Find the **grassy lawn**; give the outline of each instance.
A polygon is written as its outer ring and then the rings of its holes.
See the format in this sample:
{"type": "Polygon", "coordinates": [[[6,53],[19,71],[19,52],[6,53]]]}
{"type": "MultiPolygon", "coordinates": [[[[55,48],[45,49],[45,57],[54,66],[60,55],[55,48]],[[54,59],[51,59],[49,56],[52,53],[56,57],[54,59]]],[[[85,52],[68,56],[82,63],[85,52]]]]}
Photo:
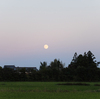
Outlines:
{"type": "Polygon", "coordinates": [[[95,99],[100,99],[100,86],[94,86],[94,84],[100,84],[100,83],[96,82],[94,83],[92,82],[87,84],[91,84],[89,86],[73,85],[69,86],[71,85],[56,85],[60,83],[66,83],[64,82],[0,82],[0,99],[45,99],[43,98],[48,99],[68,99],[66,98],[71,99],[92,99],[97,98],[95,99]]]}

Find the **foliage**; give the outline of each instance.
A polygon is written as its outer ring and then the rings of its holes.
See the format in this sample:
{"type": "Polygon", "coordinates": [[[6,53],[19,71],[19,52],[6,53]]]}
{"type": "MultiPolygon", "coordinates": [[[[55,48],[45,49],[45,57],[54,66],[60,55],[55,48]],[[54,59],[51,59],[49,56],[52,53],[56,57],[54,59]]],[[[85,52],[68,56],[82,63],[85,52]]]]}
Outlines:
{"type": "Polygon", "coordinates": [[[78,53],[75,53],[71,62],[68,67],[74,69],[76,69],[81,66],[81,67],[90,68],[97,68],[97,66],[99,63],[100,62],[96,62],[95,58],[91,51],[86,52],[88,53],[85,52],[83,56],[81,53],[78,57],[77,54],[78,53]]]}
{"type": "Polygon", "coordinates": [[[86,53],[85,51],[84,55],[80,54],[81,55],[77,55],[77,53],[75,53],[71,62],[68,67],[64,67],[64,65],[61,60],[54,59],[54,61],[50,61],[52,62],[48,65],[47,66],[47,62],[40,62],[40,68],[38,71],[31,69],[33,70],[27,70],[24,68],[23,68],[19,70],[15,70],[8,68],[4,68],[0,67],[0,81],[90,81],[88,82],[93,81],[100,81],[100,68],[97,67],[100,62],[98,62],[96,61],[94,56],[91,51],[89,51],[86,53]]]}

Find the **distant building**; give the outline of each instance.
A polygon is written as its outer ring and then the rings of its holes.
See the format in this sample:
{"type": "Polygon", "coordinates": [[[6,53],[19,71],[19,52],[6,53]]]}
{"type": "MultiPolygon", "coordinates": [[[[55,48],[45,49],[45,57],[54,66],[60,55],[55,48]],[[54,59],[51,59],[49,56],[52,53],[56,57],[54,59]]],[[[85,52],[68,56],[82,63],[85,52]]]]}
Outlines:
{"type": "Polygon", "coordinates": [[[34,70],[38,71],[39,70],[35,67],[16,67],[16,70],[26,69],[24,70],[28,71],[34,70]]]}
{"type": "Polygon", "coordinates": [[[15,65],[4,65],[4,68],[10,68],[14,70],[18,70],[25,69],[25,71],[30,72],[32,70],[36,70],[37,71],[39,70],[35,67],[15,67],[15,65]]]}
{"type": "Polygon", "coordinates": [[[15,65],[4,65],[4,68],[10,68],[14,70],[16,70],[16,69],[15,65]]]}

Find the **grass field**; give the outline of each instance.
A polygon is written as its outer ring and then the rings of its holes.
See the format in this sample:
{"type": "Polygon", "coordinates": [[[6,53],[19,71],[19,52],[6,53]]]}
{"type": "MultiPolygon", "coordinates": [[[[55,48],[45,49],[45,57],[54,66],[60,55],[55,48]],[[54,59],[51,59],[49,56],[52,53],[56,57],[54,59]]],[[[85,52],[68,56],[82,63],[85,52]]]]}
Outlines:
{"type": "Polygon", "coordinates": [[[86,84],[90,84],[89,86],[73,85],[56,85],[60,83],[62,84],[66,82],[0,82],[0,99],[100,99],[100,86],[94,86],[94,84],[100,84],[100,83],[97,82],[93,83],[95,82],[88,83],[86,84]]]}

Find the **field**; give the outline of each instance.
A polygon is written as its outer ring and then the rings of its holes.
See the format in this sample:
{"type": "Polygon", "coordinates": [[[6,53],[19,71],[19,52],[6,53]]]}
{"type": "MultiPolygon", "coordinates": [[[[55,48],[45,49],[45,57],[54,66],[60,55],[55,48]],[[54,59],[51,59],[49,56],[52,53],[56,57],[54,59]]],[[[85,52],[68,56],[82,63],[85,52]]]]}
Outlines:
{"type": "Polygon", "coordinates": [[[97,82],[93,83],[95,82],[88,83],[90,82],[86,82],[86,84],[91,84],[87,86],[83,85],[62,85],[63,84],[65,84],[65,82],[0,82],[0,99],[100,99],[100,86],[94,86],[94,84],[100,84],[100,83],[97,82]],[[58,84],[62,84],[60,85],[58,85],[58,84]]]}

